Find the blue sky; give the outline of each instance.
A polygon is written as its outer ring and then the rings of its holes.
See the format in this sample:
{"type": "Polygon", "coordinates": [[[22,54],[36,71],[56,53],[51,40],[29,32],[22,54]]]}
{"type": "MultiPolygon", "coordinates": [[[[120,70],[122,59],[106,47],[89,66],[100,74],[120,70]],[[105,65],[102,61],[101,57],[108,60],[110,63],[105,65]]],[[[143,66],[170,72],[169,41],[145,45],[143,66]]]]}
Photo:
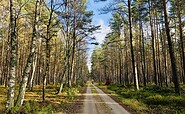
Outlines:
{"type": "Polygon", "coordinates": [[[103,20],[105,24],[108,24],[109,22],[109,20],[111,16],[110,12],[109,14],[101,14],[101,16],[99,10],[98,12],[99,9],[104,7],[105,5],[109,3],[110,0],[108,0],[105,2],[94,2],[94,0],[88,0],[87,7],[87,9],[93,11],[94,13],[94,15],[93,22],[98,23],[101,18],[103,20]]]}
{"type": "Polygon", "coordinates": [[[95,36],[98,43],[102,44],[102,42],[104,39],[105,35],[109,32],[110,32],[110,29],[108,25],[109,25],[109,21],[111,17],[111,13],[105,14],[100,14],[100,11],[98,11],[102,8],[112,0],[108,0],[105,2],[94,2],[94,0],[88,0],[87,6],[87,10],[93,11],[94,14],[93,19],[93,24],[96,25],[101,25],[101,30],[97,31],[99,33],[94,34],[94,36],[95,36]]]}
{"type": "MultiPolygon", "coordinates": [[[[111,13],[105,14],[100,14],[99,9],[103,8],[106,4],[107,4],[112,0],[108,0],[105,2],[94,2],[94,0],[88,0],[87,6],[87,10],[92,11],[93,11],[94,14],[93,19],[93,24],[96,25],[101,25],[101,29],[97,31],[98,32],[93,35],[94,37],[95,35],[96,41],[100,44],[102,44],[104,39],[106,35],[106,34],[110,32],[110,27],[107,25],[109,25],[109,21],[111,17],[111,13]]],[[[91,48],[88,51],[88,65],[90,71],[91,62],[90,58],[93,50],[94,49],[94,45],[93,47],[92,45],[88,47],[91,48]]]]}

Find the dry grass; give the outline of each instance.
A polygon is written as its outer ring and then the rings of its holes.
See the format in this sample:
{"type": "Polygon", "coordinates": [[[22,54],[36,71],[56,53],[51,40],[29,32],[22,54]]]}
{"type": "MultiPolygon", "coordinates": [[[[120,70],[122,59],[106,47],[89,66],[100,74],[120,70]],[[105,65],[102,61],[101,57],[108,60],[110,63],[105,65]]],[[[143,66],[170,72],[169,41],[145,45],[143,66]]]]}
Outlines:
{"type": "MultiPolygon", "coordinates": [[[[26,91],[24,103],[22,109],[21,107],[21,112],[26,113],[55,113],[59,114],[66,111],[73,103],[74,102],[70,99],[68,99],[67,94],[66,92],[62,92],[60,95],[56,94],[57,90],[56,91],[56,86],[48,85],[46,88],[46,95],[44,103],[42,100],[42,86],[35,86],[33,91],[26,91]],[[25,112],[26,111],[28,112],[25,112]]],[[[6,113],[5,112],[5,108],[7,92],[7,88],[0,86],[0,114],[6,113]]],[[[16,89],[16,94],[15,94],[17,97],[17,90],[19,89],[16,89]]]]}
{"type": "Polygon", "coordinates": [[[7,97],[6,95],[7,93],[6,88],[2,86],[0,86],[0,114],[3,114],[5,110],[5,105],[7,97]]]}

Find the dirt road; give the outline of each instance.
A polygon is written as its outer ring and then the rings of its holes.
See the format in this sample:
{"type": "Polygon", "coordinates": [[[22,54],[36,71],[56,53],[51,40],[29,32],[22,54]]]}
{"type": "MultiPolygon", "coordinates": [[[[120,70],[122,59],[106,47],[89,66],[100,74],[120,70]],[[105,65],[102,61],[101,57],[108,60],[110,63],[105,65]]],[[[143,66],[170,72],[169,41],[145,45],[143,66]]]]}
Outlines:
{"type": "Polygon", "coordinates": [[[120,105],[111,98],[101,90],[95,86],[93,85],[88,84],[87,91],[86,91],[83,109],[83,114],[131,114],[127,111],[120,105]],[[94,93],[92,93],[92,89],[95,88],[96,92],[94,93]]]}

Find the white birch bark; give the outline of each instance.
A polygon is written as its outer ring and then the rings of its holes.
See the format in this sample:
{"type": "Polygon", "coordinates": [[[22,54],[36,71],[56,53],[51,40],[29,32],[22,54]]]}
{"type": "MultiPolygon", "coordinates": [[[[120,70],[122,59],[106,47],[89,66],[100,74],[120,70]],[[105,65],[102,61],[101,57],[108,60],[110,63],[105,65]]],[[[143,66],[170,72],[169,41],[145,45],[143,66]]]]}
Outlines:
{"type": "Polygon", "coordinates": [[[8,78],[8,86],[7,101],[6,105],[7,111],[10,111],[13,106],[14,108],[14,100],[15,84],[16,68],[16,49],[17,47],[16,42],[17,40],[15,30],[15,24],[13,12],[13,4],[12,0],[10,0],[10,34],[11,46],[10,44],[11,49],[10,68],[10,74],[8,78]]]}
{"type": "Polygon", "coordinates": [[[25,93],[28,80],[28,78],[30,74],[32,65],[33,65],[33,60],[35,53],[36,37],[36,25],[37,13],[37,9],[39,0],[37,0],[35,6],[34,18],[33,27],[32,37],[30,49],[30,53],[28,58],[27,60],[27,64],[26,64],[22,78],[21,84],[20,86],[18,95],[16,103],[16,107],[19,107],[23,104],[24,98],[25,93]]]}

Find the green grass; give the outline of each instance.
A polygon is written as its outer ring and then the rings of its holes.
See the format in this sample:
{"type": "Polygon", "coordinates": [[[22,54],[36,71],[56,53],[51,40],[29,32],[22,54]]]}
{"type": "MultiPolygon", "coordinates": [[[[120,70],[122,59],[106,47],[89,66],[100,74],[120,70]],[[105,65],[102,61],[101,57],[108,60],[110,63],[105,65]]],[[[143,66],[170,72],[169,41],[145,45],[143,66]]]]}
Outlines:
{"type": "Polygon", "coordinates": [[[91,85],[91,90],[93,94],[94,94],[98,93],[94,87],[92,86],[91,85]]]}
{"type": "Polygon", "coordinates": [[[94,94],[98,93],[95,88],[92,88],[91,90],[93,94],[94,94]]]}
{"type": "Polygon", "coordinates": [[[169,113],[169,114],[173,113],[182,114],[180,113],[185,114],[185,108],[184,110],[185,104],[185,96],[184,94],[181,96],[176,95],[173,89],[174,88],[162,88],[158,86],[149,86],[145,88],[142,88],[138,91],[134,91],[134,89],[130,87],[126,87],[119,85],[110,85],[108,86],[100,86],[100,88],[102,88],[107,92],[117,97],[123,104],[127,105],[137,112],[138,113],[154,113],[160,114],[169,113]]]}

